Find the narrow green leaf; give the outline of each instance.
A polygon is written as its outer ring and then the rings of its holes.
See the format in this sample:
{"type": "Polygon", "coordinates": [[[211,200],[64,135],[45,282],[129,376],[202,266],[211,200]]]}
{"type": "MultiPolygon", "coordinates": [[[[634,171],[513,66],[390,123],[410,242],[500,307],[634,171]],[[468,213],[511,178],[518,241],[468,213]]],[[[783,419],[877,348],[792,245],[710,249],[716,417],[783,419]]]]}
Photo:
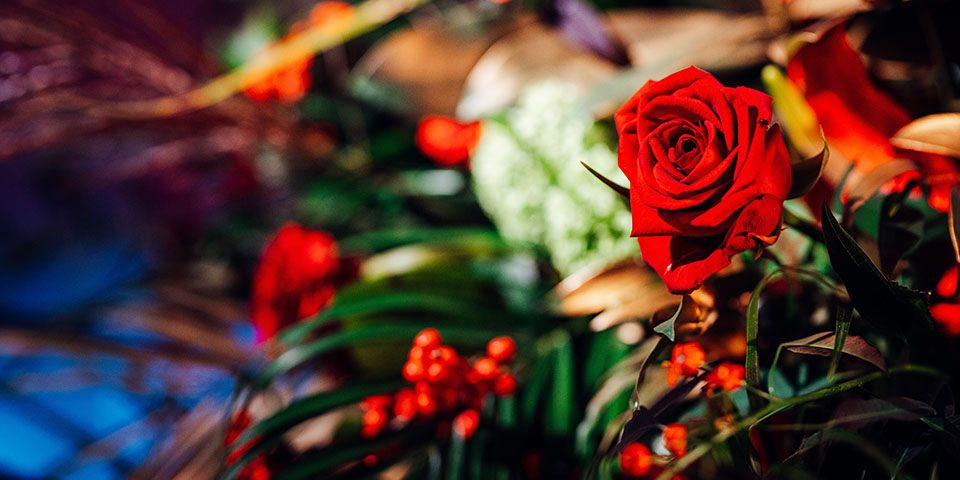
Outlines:
{"type": "MultiPolygon", "coordinates": [[[[402,449],[419,448],[425,442],[430,440],[423,429],[409,429],[399,432],[385,434],[374,439],[365,439],[361,441],[333,445],[313,453],[293,463],[273,477],[277,480],[301,480],[319,478],[329,478],[333,477],[331,470],[350,462],[361,460],[367,455],[382,451],[388,448],[398,448],[402,449]]],[[[389,463],[385,463],[368,470],[374,471],[386,467],[389,463]]],[[[351,472],[343,477],[356,478],[358,472],[351,472]]]]}
{"type": "Polygon", "coordinates": [[[922,330],[928,330],[933,323],[927,305],[927,295],[907,288],[888,280],[849,234],[841,227],[825,204],[822,210],[822,218],[824,237],[833,268],[844,282],[853,304],[863,318],[871,323],[908,336],[922,330]]]}
{"type": "Polygon", "coordinates": [[[377,292],[367,296],[349,296],[336,299],[334,304],[313,318],[298,324],[282,332],[279,337],[282,342],[289,344],[298,342],[319,327],[334,320],[349,316],[401,311],[413,311],[438,315],[438,320],[462,321],[463,320],[497,322],[501,323],[514,318],[501,310],[489,309],[475,302],[465,301],[440,294],[411,291],[377,292]]]}
{"type": "Polygon", "coordinates": [[[545,413],[545,428],[548,433],[565,435],[571,432],[574,427],[573,407],[576,403],[574,392],[575,381],[574,376],[574,358],[572,345],[569,333],[565,331],[557,331],[551,335],[555,338],[554,363],[551,394],[547,401],[547,409],[545,413]]]}
{"type": "Polygon", "coordinates": [[[314,418],[339,407],[356,403],[367,396],[394,391],[402,387],[405,383],[399,382],[376,382],[348,385],[336,390],[317,394],[295,401],[274,414],[257,423],[242,433],[230,447],[233,451],[246,445],[247,450],[224,474],[223,479],[233,479],[251,461],[262,452],[276,445],[286,431],[304,421],[314,418]]]}
{"type": "Polygon", "coordinates": [[[548,350],[544,352],[539,352],[533,363],[533,368],[523,392],[522,393],[522,411],[523,415],[522,419],[525,425],[530,426],[539,418],[538,411],[544,399],[544,393],[549,377],[554,365],[553,358],[553,350],[548,350]]]}
{"type": "Polygon", "coordinates": [[[581,161],[581,165],[584,167],[593,175],[608,187],[623,198],[629,201],[630,196],[629,189],[618,184],[597,171],[585,162],[581,161]]]}
{"type": "Polygon", "coordinates": [[[494,230],[482,228],[439,228],[435,229],[414,228],[410,229],[399,229],[371,232],[342,239],[338,243],[343,251],[375,252],[406,245],[433,242],[448,245],[469,245],[474,246],[483,245],[495,250],[507,247],[506,241],[494,230]]]}
{"type": "Polygon", "coordinates": [[[466,446],[467,440],[454,432],[450,438],[448,454],[446,458],[446,480],[459,480],[464,477],[464,459],[466,451],[466,446]]]}
{"type": "Polygon", "coordinates": [[[838,304],[834,338],[834,345],[829,368],[827,375],[829,379],[833,378],[839,366],[841,355],[845,348],[845,344],[852,320],[852,309],[848,306],[844,304],[838,304]]]}

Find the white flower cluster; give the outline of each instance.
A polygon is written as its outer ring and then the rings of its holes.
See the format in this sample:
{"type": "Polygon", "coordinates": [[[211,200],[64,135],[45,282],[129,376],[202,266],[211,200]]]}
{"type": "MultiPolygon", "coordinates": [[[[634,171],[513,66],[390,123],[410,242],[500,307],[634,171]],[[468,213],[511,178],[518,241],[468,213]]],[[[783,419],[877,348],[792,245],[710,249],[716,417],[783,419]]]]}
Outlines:
{"type": "Polygon", "coordinates": [[[484,121],[481,138],[471,158],[474,187],[481,205],[506,239],[541,244],[545,247],[558,271],[565,275],[585,266],[592,266],[638,254],[637,242],[630,238],[631,220],[630,212],[618,195],[588,172],[580,163],[582,161],[622,185],[628,183],[617,168],[616,153],[608,144],[607,133],[595,123],[589,113],[578,108],[576,87],[554,82],[547,82],[528,87],[514,107],[502,116],[484,121]]]}

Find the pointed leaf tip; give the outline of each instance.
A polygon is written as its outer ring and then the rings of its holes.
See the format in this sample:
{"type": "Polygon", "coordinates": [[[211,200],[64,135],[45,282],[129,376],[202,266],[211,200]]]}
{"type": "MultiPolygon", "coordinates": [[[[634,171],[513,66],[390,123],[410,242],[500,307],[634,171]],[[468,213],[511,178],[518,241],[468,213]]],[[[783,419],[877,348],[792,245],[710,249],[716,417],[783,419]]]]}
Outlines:
{"type": "Polygon", "coordinates": [[[585,162],[581,161],[580,163],[592,174],[598,179],[614,191],[629,201],[629,189],[618,184],[597,171],[585,162]]]}

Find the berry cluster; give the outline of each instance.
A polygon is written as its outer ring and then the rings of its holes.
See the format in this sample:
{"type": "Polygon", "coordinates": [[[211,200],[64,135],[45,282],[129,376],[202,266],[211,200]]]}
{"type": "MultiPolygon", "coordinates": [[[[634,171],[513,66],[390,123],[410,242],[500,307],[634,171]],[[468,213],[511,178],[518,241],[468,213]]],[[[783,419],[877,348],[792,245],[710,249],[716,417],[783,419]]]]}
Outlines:
{"type": "MultiPolygon", "coordinates": [[[[670,361],[666,361],[662,364],[667,370],[667,381],[670,386],[675,386],[681,377],[690,377],[698,375],[706,362],[706,353],[699,343],[693,342],[674,344],[670,361]]],[[[716,390],[724,390],[730,392],[737,390],[742,384],[745,374],[745,369],[743,365],[730,362],[724,362],[713,368],[704,379],[706,386],[706,392],[710,393],[716,390]]]]}
{"type": "MultiPolygon", "coordinates": [[[[653,455],[647,446],[638,442],[634,442],[625,446],[621,452],[620,459],[620,467],[624,475],[631,478],[641,478],[649,474],[659,474],[660,467],[655,466],[653,462],[653,455]]],[[[670,424],[663,427],[661,436],[664,446],[676,459],[685,455],[687,451],[687,428],[681,424],[670,424]]],[[[678,476],[673,478],[683,478],[678,476]]]]}
{"type": "Polygon", "coordinates": [[[458,354],[454,348],[442,344],[442,339],[437,329],[429,328],[420,332],[415,338],[402,372],[405,379],[412,383],[413,387],[400,390],[393,395],[377,395],[365,398],[360,404],[363,414],[361,434],[367,439],[378,435],[393,419],[402,424],[417,417],[426,418],[462,411],[453,421],[453,432],[467,438],[476,430],[479,419],[478,411],[489,392],[499,397],[512,395],[516,389],[516,381],[506,366],[514,357],[516,349],[514,341],[508,337],[498,337],[487,342],[486,355],[471,362],[458,354]]]}
{"type": "MultiPolygon", "coordinates": [[[[682,377],[693,377],[700,374],[706,362],[706,352],[698,342],[688,342],[674,345],[670,360],[663,363],[663,367],[667,370],[667,381],[670,386],[675,386],[682,377]]],[[[624,447],[620,455],[620,470],[627,476],[633,478],[641,478],[660,469],[653,461],[653,455],[647,446],[638,442],[633,442],[624,447]]],[[[733,392],[742,386],[745,373],[744,366],[736,363],[724,362],[710,369],[703,379],[705,386],[704,391],[709,395],[719,390],[733,392]]],[[[661,435],[663,446],[673,457],[679,458],[687,454],[687,428],[682,424],[674,423],[663,427],[661,435]]]]}

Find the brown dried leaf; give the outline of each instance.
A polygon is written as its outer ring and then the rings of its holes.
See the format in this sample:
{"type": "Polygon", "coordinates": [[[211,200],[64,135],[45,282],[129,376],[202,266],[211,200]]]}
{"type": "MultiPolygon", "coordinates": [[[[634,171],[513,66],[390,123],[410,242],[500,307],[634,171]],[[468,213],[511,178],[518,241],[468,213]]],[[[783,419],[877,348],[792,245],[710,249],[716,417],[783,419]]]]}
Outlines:
{"type": "Polygon", "coordinates": [[[589,325],[593,331],[600,331],[630,321],[647,319],[662,309],[672,308],[671,313],[675,310],[679,297],[652,288],[639,290],[636,298],[624,304],[608,308],[592,319],[589,325]]]}
{"type": "Polygon", "coordinates": [[[891,139],[891,143],[898,147],[911,150],[926,152],[956,157],[960,157],[960,113],[942,113],[922,117],[901,128],[891,139]]]}
{"type": "MultiPolygon", "coordinates": [[[[792,352],[800,354],[824,356],[831,356],[834,349],[835,337],[834,332],[822,332],[808,337],[783,344],[783,347],[792,352]]],[[[846,338],[842,351],[843,353],[863,360],[875,366],[881,370],[886,370],[886,364],[882,354],[879,350],[861,337],[851,335],[846,338]]]]}
{"type": "Polygon", "coordinates": [[[672,63],[698,66],[705,69],[735,68],[758,64],[764,60],[766,45],[771,36],[766,18],[761,14],[739,14],[707,9],[628,9],[608,12],[610,27],[627,47],[633,65],[648,66],[661,63],[672,63]]]}
{"type": "Polygon", "coordinates": [[[849,179],[845,191],[848,200],[847,207],[851,214],[857,210],[861,205],[872,197],[886,183],[899,175],[917,169],[916,165],[912,162],[907,160],[899,159],[880,165],[864,175],[849,179]]]}
{"type": "Polygon", "coordinates": [[[626,47],[634,68],[620,72],[592,88],[584,100],[585,105],[599,117],[608,116],[648,80],[662,78],[678,70],[693,65],[708,70],[734,69],[759,64],[765,60],[767,42],[772,36],[764,15],[726,13],[714,10],[680,9],[673,10],[655,9],[633,9],[607,12],[611,29],[626,47]]]}
{"type": "Polygon", "coordinates": [[[960,186],[955,186],[951,191],[950,198],[949,217],[949,221],[948,225],[951,239],[955,255],[955,260],[960,264],[960,186]]]}
{"type": "Polygon", "coordinates": [[[549,78],[577,86],[584,91],[588,88],[614,75],[617,69],[616,65],[582,49],[564,39],[559,32],[538,23],[531,23],[506,35],[487,50],[469,73],[463,95],[457,107],[457,115],[464,118],[476,118],[495,113],[514,103],[523,89],[532,83],[549,78]]]}
{"type": "Polygon", "coordinates": [[[819,18],[833,18],[846,16],[857,12],[869,10],[871,6],[869,2],[865,0],[794,0],[790,2],[783,2],[784,8],[787,14],[792,20],[801,21],[819,18]]]}
{"type": "Polygon", "coordinates": [[[495,41],[506,33],[532,21],[532,17],[525,16],[509,21],[470,25],[466,28],[428,25],[399,30],[378,43],[363,57],[351,73],[352,81],[355,89],[359,95],[376,99],[389,108],[406,113],[416,115],[431,113],[449,115],[454,114],[471,71],[495,41]]]}
{"type": "Polygon", "coordinates": [[[828,161],[829,157],[829,150],[825,139],[824,138],[822,149],[817,155],[791,163],[792,177],[792,183],[787,198],[797,198],[802,196],[812,189],[821,176],[828,161]]]}
{"type": "MultiPolygon", "coordinates": [[[[555,287],[554,293],[560,300],[560,310],[567,315],[583,315],[597,313],[607,309],[626,305],[642,299],[652,302],[663,297],[669,297],[675,302],[675,297],[668,292],[654,272],[647,267],[639,260],[627,260],[604,268],[582,270],[566,278],[555,287]]],[[[629,308],[623,312],[630,312],[629,308]]]]}

